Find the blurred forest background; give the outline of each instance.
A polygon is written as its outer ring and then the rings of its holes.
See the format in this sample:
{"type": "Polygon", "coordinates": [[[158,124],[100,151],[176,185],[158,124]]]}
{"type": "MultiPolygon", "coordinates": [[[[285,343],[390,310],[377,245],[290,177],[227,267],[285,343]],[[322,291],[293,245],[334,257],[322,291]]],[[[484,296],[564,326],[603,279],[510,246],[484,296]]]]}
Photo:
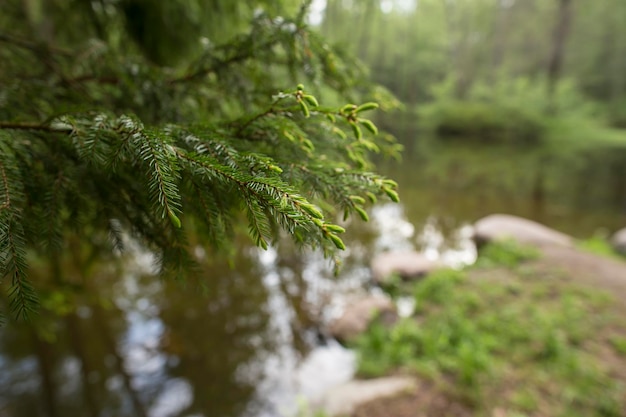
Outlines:
{"type": "MultiPolygon", "coordinates": [[[[400,101],[399,107],[377,119],[382,129],[392,132],[406,147],[406,160],[419,161],[416,175],[451,192],[465,186],[481,196],[489,189],[498,189],[500,194],[487,199],[488,205],[505,196],[515,201],[504,209],[559,225],[575,234],[592,234],[596,225],[577,231],[557,219],[578,208],[625,213],[626,209],[626,47],[626,3],[620,0],[592,1],[559,0],[327,0],[319,28],[323,34],[358,56],[368,69],[372,79],[389,89],[400,101]]],[[[608,218],[605,227],[617,228],[620,222],[608,218]]]]}
{"type": "Polygon", "coordinates": [[[497,129],[510,132],[515,139],[532,141],[544,138],[540,130],[549,122],[549,116],[560,115],[581,119],[597,119],[600,124],[617,128],[626,126],[625,105],[626,40],[624,24],[626,20],[626,5],[618,0],[597,2],[564,0],[449,0],[368,0],[358,1],[328,0],[321,25],[322,34],[352,50],[368,66],[373,79],[389,88],[406,107],[406,114],[414,113],[421,107],[427,107],[421,116],[442,133],[496,133],[497,129]],[[475,118],[475,126],[468,125],[463,132],[457,125],[475,118]]]}
{"type": "Polygon", "coordinates": [[[368,263],[381,252],[402,249],[456,256],[455,266],[474,263],[477,251],[467,232],[477,219],[495,212],[515,214],[541,222],[581,239],[597,236],[588,244],[624,267],[604,238],[626,224],[626,0],[119,0],[0,0],[0,166],[14,160],[16,181],[0,180],[0,192],[25,198],[0,201],[2,274],[0,312],[29,312],[12,306],[13,288],[27,288],[23,301],[39,301],[39,312],[28,321],[6,319],[0,331],[0,416],[256,416],[296,415],[301,393],[327,390],[334,371],[350,378],[356,371],[373,376],[409,369],[427,382],[424,392],[462,405],[467,415],[624,417],[625,331],[622,296],[578,286],[575,275],[542,263],[541,256],[524,248],[496,247],[470,271],[444,271],[416,284],[392,281],[387,291],[424,304],[394,328],[373,327],[353,348],[363,353],[359,365],[349,351],[324,334],[331,303],[350,290],[374,287],[368,263]],[[321,221],[316,207],[294,198],[293,188],[312,200],[330,221],[347,226],[339,280],[320,253],[296,248],[279,235],[335,256],[343,226],[321,221]],[[150,132],[132,144],[155,143],[164,158],[152,160],[125,143],[136,132],[150,132]],[[173,188],[150,186],[155,165],[171,168],[173,188]],[[17,217],[23,224],[20,257],[9,251],[17,217]],[[380,109],[363,116],[346,103],[378,102],[380,109]],[[211,149],[202,169],[183,163],[211,149]],[[242,194],[252,205],[246,222],[241,215],[242,194]],[[310,357],[329,361],[310,364],[305,378],[299,373],[310,357]],[[234,176],[208,176],[206,166],[234,176]],[[171,194],[182,204],[164,207],[171,194]],[[208,188],[209,209],[199,197],[208,188]],[[29,261],[29,281],[20,279],[29,261]],[[176,182],[178,173],[194,180],[176,182]],[[159,274],[187,281],[158,279],[159,274]],[[245,228],[256,220],[264,227],[245,228]]]}

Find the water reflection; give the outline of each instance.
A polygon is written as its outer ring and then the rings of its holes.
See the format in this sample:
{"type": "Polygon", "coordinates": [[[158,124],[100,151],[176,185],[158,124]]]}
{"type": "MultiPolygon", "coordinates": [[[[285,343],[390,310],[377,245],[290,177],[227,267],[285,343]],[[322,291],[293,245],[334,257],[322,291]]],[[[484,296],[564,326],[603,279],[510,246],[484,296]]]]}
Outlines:
{"type": "Polygon", "coordinates": [[[32,326],[13,325],[3,328],[0,349],[0,415],[12,417],[31,416],[264,416],[291,415],[296,409],[298,396],[306,395],[313,399],[328,385],[349,379],[354,369],[354,356],[336,343],[324,341],[319,329],[319,317],[334,290],[330,264],[316,253],[294,254],[289,247],[261,252],[254,248],[240,251],[234,260],[235,267],[207,258],[201,265],[194,280],[186,284],[159,279],[153,275],[151,255],[139,251],[129,262],[120,280],[114,274],[94,277],[88,286],[73,294],[75,304],[63,314],[52,316],[53,311],[46,311],[46,321],[32,326]],[[53,336],[37,330],[48,324],[56,329],[53,336]]]}

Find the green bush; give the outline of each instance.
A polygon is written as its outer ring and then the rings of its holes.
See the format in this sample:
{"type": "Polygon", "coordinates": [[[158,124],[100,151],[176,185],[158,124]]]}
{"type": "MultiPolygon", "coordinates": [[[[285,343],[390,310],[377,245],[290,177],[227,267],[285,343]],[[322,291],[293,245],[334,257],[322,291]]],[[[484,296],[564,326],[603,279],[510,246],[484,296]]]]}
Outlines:
{"type": "Polygon", "coordinates": [[[498,102],[462,101],[454,100],[434,103],[426,107],[423,113],[423,118],[428,121],[428,127],[437,137],[446,139],[455,138],[471,139],[483,143],[535,144],[541,141],[545,130],[545,123],[539,115],[525,109],[513,107],[504,107],[498,102]]]}
{"type": "Polygon", "coordinates": [[[479,256],[475,264],[478,267],[495,267],[500,266],[502,267],[513,268],[526,261],[537,259],[540,255],[539,251],[535,248],[523,245],[513,240],[503,240],[488,243],[480,249],[479,256]]]}
{"type": "Polygon", "coordinates": [[[536,144],[547,140],[552,122],[564,117],[580,120],[596,120],[606,112],[598,105],[582,95],[576,83],[568,79],[561,80],[551,98],[546,94],[545,83],[541,80],[524,77],[509,78],[505,76],[491,82],[476,82],[460,97],[455,87],[457,83],[453,76],[432,87],[431,95],[435,99],[432,103],[421,108],[419,114],[421,128],[443,139],[458,138],[475,141],[479,143],[536,144]]]}

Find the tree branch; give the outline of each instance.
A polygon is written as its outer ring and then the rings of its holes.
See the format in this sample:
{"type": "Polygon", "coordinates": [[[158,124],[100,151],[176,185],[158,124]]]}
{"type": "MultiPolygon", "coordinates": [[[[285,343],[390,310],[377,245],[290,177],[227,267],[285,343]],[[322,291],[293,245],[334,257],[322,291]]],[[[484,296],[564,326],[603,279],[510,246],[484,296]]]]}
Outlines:
{"type": "Polygon", "coordinates": [[[250,48],[241,49],[235,54],[222,60],[216,62],[212,65],[181,77],[170,80],[169,83],[172,84],[192,81],[213,72],[217,72],[219,70],[232,64],[244,61],[253,57],[256,51],[263,50],[270,48],[276,44],[279,41],[275,37],[260,45],[250,45],[250,48]]]}
{"type": "Polygon", "coordinates": [[[23,130],[34,130],[50,132],[57,133],[69,133],[73,130],[71,128],[59,127],[55,127],[45,124],[29,122],[0,122],[0,129],[23,130]]]}
{"type": "Polygon", "coordinates": [[[33,42],[9,35],[5,33],[0,33],[0,42],[10,43],[24,49],[30,50],[32,53],[39,54],[43,50],[48,50],[52,52],[67,56],[73,56],[72,52],[64,49],[51,46],[50,45],[33,42]]]}

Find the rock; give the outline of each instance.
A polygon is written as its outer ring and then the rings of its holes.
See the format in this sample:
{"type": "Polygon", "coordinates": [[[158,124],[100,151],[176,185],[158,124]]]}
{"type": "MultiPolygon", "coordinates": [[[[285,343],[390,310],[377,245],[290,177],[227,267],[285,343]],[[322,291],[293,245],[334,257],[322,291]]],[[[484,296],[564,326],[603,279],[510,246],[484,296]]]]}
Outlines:
{"type": "Polygon", "coordinates": [[[616,251],[626,256],[626,228],[622,228],[615,233],[611,238],[611,244],[616,251]]]}
{"type": "Polygon", "coordinates": [[[345,310],[341,316],[330,324],[329,329],[329,333],[337,339],[343,342],[351,340],[366,331],[371,322],[378,317],[385,323],[391,324],[396,320],[397,316],[395,306],[391,300],[385,297],[379,296],[368,296],[347,304],[345,310]]]}
{"type": "Polygon", "coordinates": [[[421,277],[427,274],[439,266],[436,262],[429,260],[424,254],[413,251],[403,251],[399,252],[385,252],[378,255],[371,261],[371,267],[373,278],[377,283],[384,283],[388,278],[394,274],[398,274],[402,279],[408,279],[421,277]]]}
{"type": "Polygon", "coordinates": [[[412,377],[389,377],[367,380],[354,380],[329,390],[318,405],[319,409],[324,411],[330,416],[348,416],[352,414],[358,406],[370,401],[381,398],[392,396],[416,389],[417,383],[412,377]]]}
{"type": "Polygon", "coordinates": [[[574,241],[572,237],[536,222],[516,216],[504,214],[492,214],[477,221],[474,225],[474,240],[479,245],[496,240],[512,239],[520,243],[538,246],[550,246],[573,247],[574,241]]]}

